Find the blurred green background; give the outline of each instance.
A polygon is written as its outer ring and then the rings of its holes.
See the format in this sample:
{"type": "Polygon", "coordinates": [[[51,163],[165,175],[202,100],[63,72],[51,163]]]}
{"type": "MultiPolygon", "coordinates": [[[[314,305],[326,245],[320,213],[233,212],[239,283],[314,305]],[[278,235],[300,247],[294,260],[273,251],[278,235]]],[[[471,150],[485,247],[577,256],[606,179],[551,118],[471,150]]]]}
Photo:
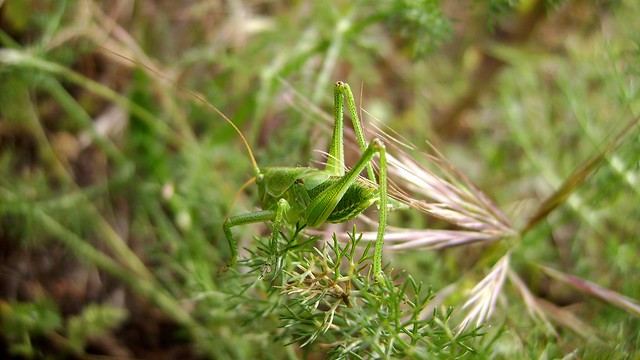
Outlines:
{"type": "MultiPolygon", "coordinates": [[[[430,144],[500,207],[517,230],[525,226],[536,210],[579,166],[594,160],[600,168],[591,176],[578,177],[577,187],[514,246],[511,266],[555,321],[555,334],[527,314],[532,309],[513,285],[505,285],[490,323],[497,330],[478,342],[478,351],[470,357],[493,358],[636,358],[640,344],[637,304],[616,307],[614,299],[639,299],[640,141],[635,126],[603,160],[596,157],[640,111],[640,4],[636,1],[430,1],[426,0],[342,1],[82,1],[0,0],[0,308],[2,320],[0,357],[89,357],[93,355],[144,358],[324,358],[322,345],[305,350],[270,340],[280,325],[277,318],[265,319],[260,328],[243,328],[243,316],[223,289],[217,274],[230,255],[221,227],[225,217],[257,208],[255,190],[234,195],[253,174],[250,160],[238,135],[219,115],[193,98],[196,91],[231,119],[244,133],[261,166],[316,166],[329,146],[334,80],[349,81],[368,123],[373,117],[425,152],[430,144]],[[616,292],[597,295],[590,286],[578,290],[541,272],[538,265],[554,268],[616,292]]],[[[482,250],[468,248],[390,255],[387,260],[437,292],[456,282],[472,288],[492,266],[479,260],[482,250]]],[[[438,226],[417,211],[392,216],[392,225],[419,228],[438,226]]],[[[237,228],[238,237],[249,238],[265,232],[262,226],[237,228]]],[[[462,291],[452,297],[456,306],[465,298],[462,291]]],[[[350,165],[359,154],[347,153],[350,165]]]]}

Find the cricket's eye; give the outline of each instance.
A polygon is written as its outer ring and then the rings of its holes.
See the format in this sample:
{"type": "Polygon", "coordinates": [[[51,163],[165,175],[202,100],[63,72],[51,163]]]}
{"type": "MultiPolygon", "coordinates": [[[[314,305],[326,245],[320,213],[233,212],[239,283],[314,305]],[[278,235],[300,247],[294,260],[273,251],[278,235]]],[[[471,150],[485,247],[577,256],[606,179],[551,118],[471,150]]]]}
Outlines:
{"type": "Polygon", "coordinates": [[[264,174],[259,174],[258,176],[257,174],[256,181],[255,179],[256,183],[256,184],[260,184],[264,182],[264,174]]]}

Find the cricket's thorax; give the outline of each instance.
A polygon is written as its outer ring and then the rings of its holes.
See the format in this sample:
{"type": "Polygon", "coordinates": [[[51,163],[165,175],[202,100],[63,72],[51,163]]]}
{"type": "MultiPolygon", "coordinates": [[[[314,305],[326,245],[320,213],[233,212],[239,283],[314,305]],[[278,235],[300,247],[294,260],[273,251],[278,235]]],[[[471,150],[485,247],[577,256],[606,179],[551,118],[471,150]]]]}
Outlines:
{"type": "MultiPolygon", "coordinates": [[[[259,196],[261,200],[263,209],[275,209],[279,200],[284,199],[292,206],[286,215],[287,219],[293,223],[297,222],[306,223],[305,212],[306,207],[312,202],[314,198],[339,181],[341,177],[333,175],[327,171],[304,167],[294,168],[276,168],[264,169],[256,181],[259,187],[259,196]]],[[[348,187],[344,195],[331,213],[326,221],[333,223],[341,223],[351,220],[373,204],[379,197],[379,189],[364,180],[358,179],[348,187]]]]}

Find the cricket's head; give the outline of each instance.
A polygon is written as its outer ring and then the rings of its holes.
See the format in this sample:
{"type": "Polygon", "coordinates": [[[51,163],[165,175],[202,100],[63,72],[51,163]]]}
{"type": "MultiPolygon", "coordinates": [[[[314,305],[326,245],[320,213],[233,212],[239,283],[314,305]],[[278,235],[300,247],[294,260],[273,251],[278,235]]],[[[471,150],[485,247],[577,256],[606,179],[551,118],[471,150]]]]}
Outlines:
{"type": "Polygon", "coordinates": [[[285,199],[294,204],[301,197],[300,188],[296,189],[296,185],[303,186],[307,190],[316,186],[320,183],[326,180],[329,176],[328,172],[306,167],[269,167],[261,170],[259,174],[255,177],[255,181],[258,187],[258,195],[262,205],[263,209],[270,208],[275,205],[281,199],[285,199]]]}

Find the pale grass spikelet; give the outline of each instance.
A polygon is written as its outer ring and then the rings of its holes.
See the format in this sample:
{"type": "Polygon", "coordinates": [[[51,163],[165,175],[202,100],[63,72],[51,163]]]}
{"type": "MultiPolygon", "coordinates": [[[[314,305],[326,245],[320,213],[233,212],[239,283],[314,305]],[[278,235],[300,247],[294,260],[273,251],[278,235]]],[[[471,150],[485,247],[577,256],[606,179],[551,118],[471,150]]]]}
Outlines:
{"type": "Polygon", "coordinates": [[[393,190],[399,200],[412,207],[457,226],[474,231],[494,234],[496,238],[510,236],[515,233],[507,219],[496,206],[440,153],[434,147],[429,145],[434,154],[429,154],[419,151],[405,140],[400,140],[375,127],[376,131],[375,136],[383,138],[389,149],[388,164],[390,176],[403,186],[394,186],[393,190]],[[426,160],[436,171],[431,170],[409,155],[409,151],[415,153],[426,160]]]}
{"type": "MultiPolygon", "coordinates": [[[[438,250],[450,247],[465,245],[469,245],[478,242],[487,242],[496,240],[496,236],[492,234],[473,231],[455,230],[423,229],[410,229],[390,228],[385,237],[385,249],[392,251],[401,251],[416,248],[427,251],[430,250],[438,250]]],[[[376,232],[363,232],[363,241],[376,241],[376,232]]]]}
{"type": "Polygon", "coordinates": [[[502,290],[506,276],[509,271],[510,254],[506,254],[496,263],[492,269],[471,291],[465,304],[463,305],[462,310],[468,309],[467,313],[456,329],[458,334],[462,333],[473,322],[476,328],[482,326],[491,316],[495,308],[496,302],[502,290]]]}

